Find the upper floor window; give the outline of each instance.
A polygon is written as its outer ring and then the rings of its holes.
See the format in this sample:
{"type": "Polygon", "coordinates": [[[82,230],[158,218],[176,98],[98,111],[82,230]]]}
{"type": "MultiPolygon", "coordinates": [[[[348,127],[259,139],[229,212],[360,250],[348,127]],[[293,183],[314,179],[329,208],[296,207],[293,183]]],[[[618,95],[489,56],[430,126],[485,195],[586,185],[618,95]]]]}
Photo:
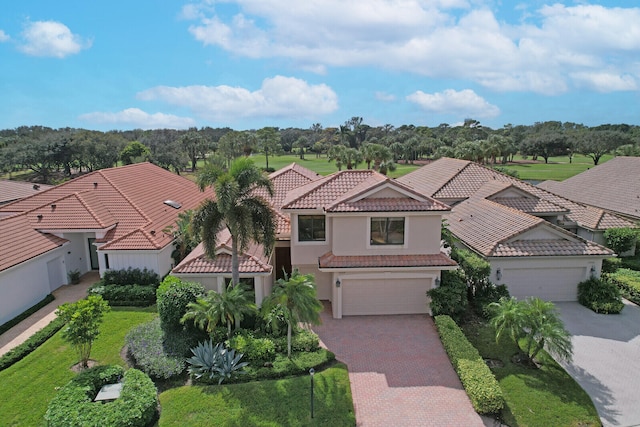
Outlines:
{"type": "Polygon", "coordinates": [[[401,217],[373,217],[371,220],[371,224],[370,245],[404,245],[405,222],[405,218],[401,217]]]}
{"type": "Polygon", "coordinates": [[[298,218],[298,241],[325,241],[325,215],[300,215],[298,218]]]}

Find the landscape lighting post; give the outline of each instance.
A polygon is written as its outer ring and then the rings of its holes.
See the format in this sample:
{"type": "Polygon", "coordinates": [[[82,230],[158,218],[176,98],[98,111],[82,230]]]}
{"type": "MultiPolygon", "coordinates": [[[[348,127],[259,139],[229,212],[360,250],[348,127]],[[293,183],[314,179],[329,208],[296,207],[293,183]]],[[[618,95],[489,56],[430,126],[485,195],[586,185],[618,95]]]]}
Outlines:
{"type": "Polygon", "coordinates": [[[311,380],[311,399],[310,403],[311,413],[311,417],[313,420],[314,416],[314,377],[315,371],[312,367],[309,371],[310,376],[311,380]]]}

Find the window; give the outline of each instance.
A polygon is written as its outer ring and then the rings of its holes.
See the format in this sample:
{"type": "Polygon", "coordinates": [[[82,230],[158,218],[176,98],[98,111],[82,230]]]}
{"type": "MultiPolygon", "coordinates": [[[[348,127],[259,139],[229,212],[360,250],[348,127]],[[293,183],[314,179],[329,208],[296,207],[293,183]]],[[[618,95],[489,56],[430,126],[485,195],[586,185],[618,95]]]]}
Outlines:
{"type": "Polygon", "coordinates": [[[325,241],[325,215],[302,215],[298,217],[298,241],[325,241]]]}
{"type": "Polygon", "coordinates": [[[109,260],[108,254],[105,253],[104,255],[105,265],[105,269],[110,269],[109,260]]]}
{"type": "Polygon", "coordinates": [[[390,217],[386,218],[382,217],[373,217],[371,220],[371,224],[370,245],[404,245],[404,229],[405,219],[402,217],[390,217]]]}

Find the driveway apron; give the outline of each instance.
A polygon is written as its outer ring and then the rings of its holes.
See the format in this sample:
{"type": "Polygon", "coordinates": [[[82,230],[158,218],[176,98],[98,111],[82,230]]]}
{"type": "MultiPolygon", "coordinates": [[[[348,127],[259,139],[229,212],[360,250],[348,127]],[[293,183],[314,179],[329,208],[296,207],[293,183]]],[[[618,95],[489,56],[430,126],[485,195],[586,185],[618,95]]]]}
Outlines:
{"type": "Polygon", "coordinates": [[[335,354],[337,359],[348,366],[352,394],[358,426],[483,426],[483,422],[472,406],[443,348],[432,320],[424,315],[370,316],[354,316],[336,320],[326,310],[322,317],[322,325],[314,327],[324,345],[335,354]]]}
{"type": "Polygon", "coordinates": [[[599,414],[604,426],[640,426],[640,308],[625,300],[625,307],[619,315],[611,315],[597,314],[575,302],[556,303],[566,328],[573,335],[572,340],[574,351],[572,363],[561,362],[565,369],[583,388],[590,396],[599,414]]]}

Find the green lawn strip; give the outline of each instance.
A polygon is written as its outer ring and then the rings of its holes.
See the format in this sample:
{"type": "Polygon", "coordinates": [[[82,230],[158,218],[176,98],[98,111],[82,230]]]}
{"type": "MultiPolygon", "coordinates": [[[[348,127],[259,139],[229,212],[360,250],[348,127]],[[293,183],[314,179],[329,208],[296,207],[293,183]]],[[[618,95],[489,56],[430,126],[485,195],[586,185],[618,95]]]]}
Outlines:
{"type": "MultiPolygon", "coordinates": [[[[549,163],[544,164],[544,159],[540,158],[536,163],[519,163],[520,160],[518,156],[514,159],[517,162],[498,166],[518,172],[520,179],[540,181],[551,180],[562,181],[587,170],[594,167],[592,159],[582,155],[576,155],[570,164],[568,157],[549,157],[549,163]]],[[[610,155],[605,155],[600,160],[599,165],[614,157],[610,155]]]]}
{"type": "MultiPolygon", "coordinates": [[[[34,426],[43,425],[43,417],[49,403],[56,393],[56,388],[64,385],[75,375],[70,369],[77,361],[77,356],[73,349],[61,339],[61,332],[59,332],[29,355],[23,359],[0,373],[0,426],[34,426]]],[[[124,336],[133,326],[150,320],[156,315],[155,308],[135,309],[123,307],[114,309],[105,315],[100,334],[93,347],[91,358],[102,364],[124,364],[119,353],[124,345],[124,336]]]]}
{"type": "Polygon", "coordinates": [[[505,366],[492,369],[503,391],[506,403],[502,414],[505,422],[511,427],[524,426],[533,427],[560,426],[600,426],[600,420],[596,410],[589,396],[552,358],[545,353],[541,356],[543,363],[541,368],[535,369],[512,363],[511,358],[517,351],[515,345],[506,338],[496,345],[493,328],[485,324],[469,323],[462,326],[465,334],[484,358],[500,360],[505,366]]]}
{"type": "Polygon", "coordinates": [[[329,426],[355,426],[355,418],[347,370],[344,364],[336,364],[326,370],[316,373],[314,380],[314,419],[310,418],[310,379],[309,375],[284,379],[216,386],[185,386],[171,389],[160,394],[160,399],[162,410],[158,426],[198,426],[205,425],[228,426],[329,426]]]}

